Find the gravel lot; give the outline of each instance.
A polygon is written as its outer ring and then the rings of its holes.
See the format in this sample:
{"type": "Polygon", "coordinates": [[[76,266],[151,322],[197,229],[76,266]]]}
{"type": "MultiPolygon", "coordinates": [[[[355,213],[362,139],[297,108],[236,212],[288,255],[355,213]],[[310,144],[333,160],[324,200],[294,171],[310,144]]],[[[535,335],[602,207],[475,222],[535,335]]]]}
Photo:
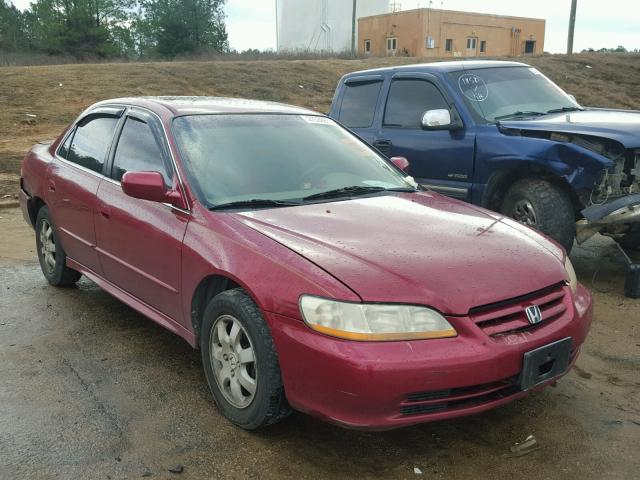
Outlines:
{"type": "Polygon", "coordinates": [[[181,340],[119,302],[84,278],[77,288],[57,289],[47,285],[36,261],[33,231],[25,224],[18,209],[2,209],[0,219],[0,479],[39,479],[208,478],[308,478],[585,479],[637,479],[640,468],[640,301],[627,299],[622,294],[622,271],[612,244],[604,238],[592,241],[572,255],[582,282],[592,289],[596,302],[596,315],[591,335],[574,370],[555,387],[511,405],[479,416],[382,433],[350,432],[296,413],[281,424],[259,433],[245,433],[226,422],[217,412],[206,387],[198,353],[181,340]],[[509,447],[533,434],[540,448],[522,457],[509,457],[509,447]],[[178,465],[184,466],[181,474],[168,471],[178,465]]]}

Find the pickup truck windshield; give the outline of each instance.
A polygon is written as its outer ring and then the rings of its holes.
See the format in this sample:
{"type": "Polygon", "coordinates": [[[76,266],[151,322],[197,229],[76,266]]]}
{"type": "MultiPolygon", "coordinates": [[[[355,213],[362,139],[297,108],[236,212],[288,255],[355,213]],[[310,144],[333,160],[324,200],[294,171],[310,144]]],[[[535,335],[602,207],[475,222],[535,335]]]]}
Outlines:
{"type": "Polygon", "coordinates": [[[289,205],[312,199],[333,198],[392,190],[414,190],[412,186],[401,173],[363,142],[328,118],[318,116],[275,114],[227,114],[223,115],[198,115],[175,118],[173,128],[175,137],[189,173],[191,183],[196,189],[201,201],[208,207],[222,209],[228,206],[264,208],[289,205]]]}
{"type": "Polygon", "coordinates": [[[581,109],[579,105],[561,89],[542,74],[537,69],[530,67],[501,67],[495,68],[471,69],[449,73],[455,88],[459,89],[462,97],[479,121],[486,123],[493,123],[505,119],[515,119],[581,109]]]}

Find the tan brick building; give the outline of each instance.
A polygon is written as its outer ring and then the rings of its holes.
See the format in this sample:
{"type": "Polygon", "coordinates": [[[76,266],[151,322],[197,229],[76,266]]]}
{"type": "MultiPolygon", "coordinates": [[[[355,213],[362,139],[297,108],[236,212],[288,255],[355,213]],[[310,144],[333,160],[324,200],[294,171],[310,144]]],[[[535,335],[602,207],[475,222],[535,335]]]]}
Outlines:
{"type": "Polygon", "coordinates": [[[359,53],[363,55],[383,56],[404,55],[422,57],[471,57],[494,56],[514,56],[542,53],[544,49],[545,27],[545,20],[528,18],[423,8],[361,18],[359,20],[359,53]]]}

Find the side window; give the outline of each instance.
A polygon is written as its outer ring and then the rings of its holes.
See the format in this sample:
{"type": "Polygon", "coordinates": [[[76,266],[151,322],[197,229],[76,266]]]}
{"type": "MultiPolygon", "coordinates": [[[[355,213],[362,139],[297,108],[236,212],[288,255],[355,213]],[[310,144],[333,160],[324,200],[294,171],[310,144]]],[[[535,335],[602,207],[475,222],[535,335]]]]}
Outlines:
{"type": "Polygon", "coordinates": [[[57,153],[61,158],[68,159],[70,145],[74,135],[74,130],[72,129],[73,130],[69,133],[64,142],[58,149],[57,153]]]}
{"type": "Polygon", "coordinates": [[[450,109],[446,101],[435,85],[427,81],[421,80],[394,80],[391,85],[385,111],[384,124],[386,126],[409,128],[421,128],[422,118],[426,111],[436,109],[450,109]]]}
{"type": "Polygon", "coordinates": [[[107,153],[112,141],[114,132],[118,121],[117,117],[98,117],[88,120],[86,123],[82,122],[77,126],[67,154],[67,160],[101,174],[107,153]]]}
{"type": "Polygon", "coordinates": [[[381,81],[365,83],[346,84],[339,119],[345,126],[353,128],[366,128],[372,125],[375,113],[376,106],[382,85],[381,81]]]}
{"type": "Polygon", "coordinates": [[[120,181],[127,171],[155,171],[161,173],[167,186],[172,186],[172,177],[166,163],[162,148],[149,124],[129,116],[126,121],[119,139],[114,158],[112,176],[113,180],[120,181]]]}

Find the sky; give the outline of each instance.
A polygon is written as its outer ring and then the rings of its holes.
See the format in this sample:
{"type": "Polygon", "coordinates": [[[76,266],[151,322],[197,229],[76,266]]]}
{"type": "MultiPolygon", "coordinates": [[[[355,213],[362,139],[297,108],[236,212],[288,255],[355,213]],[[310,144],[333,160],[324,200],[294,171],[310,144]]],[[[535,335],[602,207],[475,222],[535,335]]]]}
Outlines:
{"type": "MultiPolygon", "coordinates": [[[[629,49],[640,49],[640,0],[578,0],[578,9],[574,47],[575,51],[590,48],[615,47],[622,45],[629,49]]],[[[547,20],[545,50],[552,53],[564,53],[566,49],[568,24],[571,0],[433,0],[431,7],[476,12],[542,18],[547,20]]],[[[227,18],[227,27],[231,47],[240,51],[252,48],[263,50],[276,48],[275,17],[275,0],[227,0],[226,10],[227,18]]],[[[429,6],[429,0],[399,0],[403,10],[429,6]]]]}
{"type": "MultiPolygon", "coordinates": [[[[640,49],[640,0],[578,0],[578,9],[574,47],[575,51],[590,48],[615,47],[622,45],[629,49],[640,49]]],[[[566,50],[567,30],[571,0],[435,0],[430,3],[433,8],[437,8],[539,18],[547,19],[545,50],[552,53],[562,53],[566,50]]],[[[275,16],[275,0],[228,0],[225,7],[227,28],[231,47],[239,51],[251,48],[263,50],[276,48],[275,16]]],[[[399,0],[403,10],[429,6],[429,0],[399,0]]],[[[27,7],[31,0],[12,0],[17,7],[23,9],[27,7]]]]}

